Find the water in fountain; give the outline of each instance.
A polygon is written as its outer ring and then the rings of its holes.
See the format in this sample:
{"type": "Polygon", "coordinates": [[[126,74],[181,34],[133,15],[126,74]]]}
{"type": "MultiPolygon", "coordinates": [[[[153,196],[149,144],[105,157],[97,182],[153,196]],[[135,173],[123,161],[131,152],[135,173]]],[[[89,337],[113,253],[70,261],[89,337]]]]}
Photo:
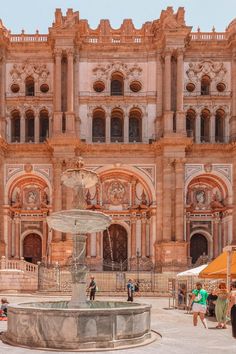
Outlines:
{"type": "Polygon", "coordinates": [[[111,262],[112,268],[112,272],[114,269],[114,262],[113,251],[112,247],[111,236],[109,230],[109,228],[108,227],[106,231],[107,231],[109,246],[110,250],[111,262]]]}

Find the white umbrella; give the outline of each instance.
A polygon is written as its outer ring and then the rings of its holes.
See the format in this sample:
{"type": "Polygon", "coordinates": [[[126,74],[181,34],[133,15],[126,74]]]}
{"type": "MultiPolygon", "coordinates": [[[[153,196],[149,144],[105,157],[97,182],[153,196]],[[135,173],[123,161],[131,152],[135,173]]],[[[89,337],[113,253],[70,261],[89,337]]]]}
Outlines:
{"type": "Polygon", "coordinates": [[[205,265],[202,265],[198,267],[186,270],[186,271],[181,272],[177,274],[177,277],[197,277],[201,271],[207,267],[207,264],[203,264],[205,265]]]}

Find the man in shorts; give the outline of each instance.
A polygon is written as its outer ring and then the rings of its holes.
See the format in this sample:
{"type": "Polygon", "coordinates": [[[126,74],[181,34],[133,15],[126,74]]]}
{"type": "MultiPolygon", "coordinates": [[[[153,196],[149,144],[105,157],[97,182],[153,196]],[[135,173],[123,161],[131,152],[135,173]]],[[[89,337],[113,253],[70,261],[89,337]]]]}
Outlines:
{"type": "Polygon", "coordinates": [[[198,314],[203,324],[206,329],[208,328],[206,318],[205,320],[205,315],[207,308],[207,299],[208,295],[207,291],[202,288],[202,284],[199,282],[197,282],[196,285],[196,289],[193,290],[192,294],[191,303],[192,301],[193,321],[193,325],[196,326],[197,326],[198,318],[198,314]]]}

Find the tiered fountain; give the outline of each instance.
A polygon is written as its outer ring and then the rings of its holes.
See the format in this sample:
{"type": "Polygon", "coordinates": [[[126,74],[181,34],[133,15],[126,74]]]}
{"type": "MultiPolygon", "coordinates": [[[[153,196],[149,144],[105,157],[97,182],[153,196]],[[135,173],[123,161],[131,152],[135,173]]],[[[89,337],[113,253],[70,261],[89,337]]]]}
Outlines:
{"type": "Polygon", "coordinates": [[[37,348],[45,348],[76,351],[85,350],[93,350],[97,348],[105,348],[128,347],[147,343],[154,340],[150,328],[150,306],[133,303],[96,301],[92,302],[86,300],[86,279],[87,271],[85,263],[86,234],[105,230],[111,223],[110,217],[101,212],[86,210],[85,193],[86,189],[91,187],[98,183],[97,173],[84,169],[82,159],[79,159],[75,168],[66,170],[62,175],[61,180],[64,185],[74,189],[73,209],[60,211],[52,213],[47,219],[50,228],[62,232],[71,233],[73,237],[73,249],[71,273],[72,279],[72,296],[70,301],[27,303],[9,306],[8,315],[8,330],[3,336],[3,341],[14,345],[37,348]]]}

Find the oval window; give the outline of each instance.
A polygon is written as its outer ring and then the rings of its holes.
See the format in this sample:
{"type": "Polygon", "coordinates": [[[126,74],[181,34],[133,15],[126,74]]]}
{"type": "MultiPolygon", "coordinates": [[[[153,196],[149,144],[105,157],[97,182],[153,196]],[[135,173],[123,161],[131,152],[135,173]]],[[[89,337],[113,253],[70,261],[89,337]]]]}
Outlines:
{"type": "Polygon", "coordinates": [[[226,87],[224,83],[218,83],[216,87],[219,93],[220,92],[224,92],[226,88],[226,87]]]}
{"type": "Polygon", "coordinates": [[[195,89],[195,85],[192,83],[188,83],[186,86],[186,90],[189,92],[193,92],[195,89]]]}
{"type": "Polygon", "coordinates": [[[14,94],[15,93],[19,92],[20,88],[18,84],[12,84],[11,86],[11,90],[14,94]]]}
{"type": "Polygon", "coordinates": [[[132,92],[136,92],[135,93],[140,91],[142,87],[141,83],[138,81],[132,81],[130,84],[130,89],[132,92]]]}
{"type": "Polygon", "coordinates": [[[49,86],[46,84],[42,84],[40,87],[41,92],[43,93],[47,93],[49,90],[49,86]]]}
{"type": "Polygon", "coordinates": [[[95,92],[100,93],[104,91],[105,87],[105,85],[103,81],[97,81],[93,84],[93,88],[95,92]]]}

